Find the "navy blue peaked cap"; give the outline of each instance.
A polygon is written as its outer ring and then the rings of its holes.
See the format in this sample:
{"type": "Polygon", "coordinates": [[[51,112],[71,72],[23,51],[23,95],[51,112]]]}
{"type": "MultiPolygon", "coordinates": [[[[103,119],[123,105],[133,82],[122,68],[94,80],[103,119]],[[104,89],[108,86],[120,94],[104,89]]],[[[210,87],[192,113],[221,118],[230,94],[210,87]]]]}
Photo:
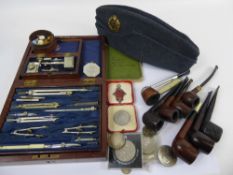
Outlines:
{"type": "Polygon", "coordinates": [[[158,18],[152,15],[137,9],[131,7],[116,5],[107,5],[98,7],[96,10],[96,26],[99,34],[105,36],[110,46],[118,50],[127,55],[139,60],[156,66],[174,71],[180,73],[185,71],[189,69],[197,60],[199,53],[199,48],[192,41],[189,37],[175,29],[174,28],[158,18]]]}

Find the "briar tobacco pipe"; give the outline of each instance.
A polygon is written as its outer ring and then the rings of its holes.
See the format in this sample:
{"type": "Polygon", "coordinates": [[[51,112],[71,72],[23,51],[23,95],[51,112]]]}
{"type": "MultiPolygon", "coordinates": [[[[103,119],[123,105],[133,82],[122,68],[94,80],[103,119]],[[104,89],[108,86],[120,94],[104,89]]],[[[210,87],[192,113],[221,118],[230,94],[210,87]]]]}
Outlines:
{"type": "Polygon", "coordinates": [[[182,77],[190,73],[190,70],[188,70],[184,72],[175,76],[170,77],[170,78],[163,80],[157,83],[150,86],[147,86],[143,88],[141,92],[143,99],[147,105],[152,105],[156,103],[159,99],[161,95],[168,91],[175,86],[181,82],[181,77],[182,77]]]}
{"type": "Polygon", "coordinates": [[[215,141],[201,131],[201,126],[203,122],[207,108],[209,104],[211,97],[212,92],[209,92],[200,110],[200,111],[197,116],[193,124],[189,134],[189,139],[193,145],[202,151],[208,154],[209,153],[210,153],[214,146],[215,142],[215,141]]]}
{"type": "Polygon", "coordinates": [[[192,80],[188,80],[188,78],[186,78],[182,83],[174,94],[168,98],[160,108],[159,110],[159,114],[163,119],[171,122],[175,122],[180,118],[181,114],[181,112],[184,112],[184,110],[186,115],[186,113],[188,114],[192,111],[189,107],[184,106],[186,105],[181,106],[181,104],[178,109],[175,105],[174,107],[173,104],[177,104],[180,100],[181,95],[188,87],[191,84],[192,80]],[[183,107],[187,107],[185,108],[183,107]]]}
{"type": "Polygon", "coordinates": [[[207,77],[207,79],[201,83],[201,84],[197,86],[192,90],[188,92],[184,93],[181,99],[183,103],[184,103],[192,108],[193,108],[198,104],[200,100],[198,96],[197,95],[198,91],[199,93],[203,87],[204,86],[205,86],[214,75],[218,68],[217,64],[211,74],[207,77]]]}
{"type": "Polygon", "coordinates": [[[159,131],[162,127],[164,123],[163,119],[160,118],[158,114],[158,108],[163,104],[165,100],[175,92],[179,87],[181,83],[180,83],[175,86],[166,94],[155,104],[146,112],[144,114],[142,118],[142,120],[146,127],[150,129],[155,131],[159,131]]]}
{"type": "Polygon", "coordinates": [[[189,164],[193,163],[193,162],[196,158],[198,156],[199,150],[193,145],[189,142],[188,138],[188,134],[190,130],[192,125],[195,118],[196,117],[201,105],[201,103],[199,103],[196,107],[191,113],[188,117],[183,125],[177,134],[172,144],[172,149],[175,154],[183,160],[189,164]]]}
{"type": "Polygon", "coordinates": [[[182,90],[176,97],[173,101],[171,105],[171,107],[175,108],[180,111],[181,115],[182,116],[184,117],[189,115],[193,109],[194,108],[192,108],[188,106],[184,103],[181,100],[181,96],[182,98],[183,92],[184,94],[192,82],[193,80],[191,79],[183,88],[182,90]]]}
{"type": "Polygon", "coordinates": [[[219,126],[215,124],[210,121],[215,105],[216,100],[218,93],[220,87],[218,86],[214,93],[212,98],[210,102],[206,112],[205,115],[204,121],[202,122],[201,129],[202,132],[216,142],[218,142],[220,139],[222,135],[223,131],[223,129],[219,126]]]}

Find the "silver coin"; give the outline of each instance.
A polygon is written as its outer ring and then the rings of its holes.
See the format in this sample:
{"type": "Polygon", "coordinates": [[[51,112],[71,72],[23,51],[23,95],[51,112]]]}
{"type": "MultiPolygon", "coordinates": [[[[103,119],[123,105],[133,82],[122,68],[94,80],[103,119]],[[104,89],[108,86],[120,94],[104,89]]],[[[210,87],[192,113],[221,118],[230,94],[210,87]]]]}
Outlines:
{"type": "Polygon", "coordinates": [[[130,161],[135,157],[136,153],[136,149],[135,144],[131,141],[127,140],[125,144],[121,149],[115,150],[114,149],[114,153],[117,159],[122,162],[128,162],[130,161]]]}
{"type": "Polygon", "coordinates": [[[153,152],[153,154],[145,154],[141,155],[143,156],[143,164],[145,164],[149,162],[151,162],[155,160],[156,160],[156,156],[153,152]]]}
{"type": "Polygon", "coordinates": [[[142,142],[143,154],[151,154],[155,153],[157,147],[157,143],[156,142],[155,137],[153,137],[143,136],[142,138],[142,142]]]}
{"type": "Polygon", "coordinates": [[[143,128],[143,135],[146,136],[151,137],[157,134],[156,133],[155,131],[150,129],[145,126],[143,128]]]}
{"type": "Polygon", "coordinates": [[[131,115],[129,114],[130,113],[124,110],[120,110],[115,113],[114,114],[113,119],[115,123],[122,126],[126,125],[130,122],[131,118],[131,115]]]}
{"type": "Polygon", "coordinates": [[[176,156],[173,152],[170,146],[166,145],[164,145],[160,147],[158,153],[158,158],[161,164],[167,167],[169,167],[175,165],[177,161],[177,157],[176,156]]]}
{"type": "Polygon", "coordinates": [[[123,168],[121,169],[122,173],[127,174],[128,174],[133,170],[129,168],[123,168]]]}

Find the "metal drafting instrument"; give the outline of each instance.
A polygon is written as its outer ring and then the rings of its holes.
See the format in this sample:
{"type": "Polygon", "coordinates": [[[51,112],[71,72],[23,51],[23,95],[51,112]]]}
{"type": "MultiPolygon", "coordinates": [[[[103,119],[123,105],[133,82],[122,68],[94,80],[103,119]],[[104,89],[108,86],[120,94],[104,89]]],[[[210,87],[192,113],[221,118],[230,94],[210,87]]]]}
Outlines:
{"type": "Polygon", "coordinates": [[[95,101],[91,102],[78,102],[74,104],[70,105],[71,106],[96,106],[100,103],[98,101],[95,101]]]}
{"type": "Polygon", "coordinates": [[[56,116],[48,115],[50,116],[45,116],[29,117],[22,117],[14,119],[7,119],[7,122],[11,122],[22,123],[28,123],[43,122],[54,122],[59,118],[54,117],[56,116]]]}
{"type": "Polygon", "coordinates": [[[44,137],[44,135],[40,134],[33,134],[33,131],[36,130],[49,128],[46,126],[39,126],[37,127],[32,127],[20,129],[14,130],[11,134],[19,136],[33,137],[37,137],[41,138],[39,137],[44,137]]]}
{"type": "Polygon", "coordinates": [[[17,94],[25,94],[35,96],[41,96],[58,95],[70,95],[74,92],[83,92],[92,91],[92,89],[84,88],[77,88],[75,89],[33,89],[26,91],[20,92],[17,94]]]}
{"type": "Polygon", "coordinates": [[[66,109],[50,109],[44,111],[46,112],[78,112],[91,111],[95,111],[97,108],[93,106],[92,107],[80,108],[66,109]]]}
{"type": "Polygon", "coordinates": [[[11,116],[18,117],[26,117],[37,116],[37,114],[35,113],[30,113],[26,111],[25,112],[17,113],[10,114],[7,116],[13,117],[11,116]]]}
{"type": "Polygon", "coordinates": [[[92,137],[86,138],[82,137],[78,137],[75,141],[76,142],[83,142],[94,141],[98,140],[95,138],[90,138],[92,137]]]}
{"type": "Polygon", "coordinates": [[[58,108],[60,106],[59,103],[55,102],[51,102],[49,103],[30,103],[17,105],[16,108],[23,109],[37,109],[52,108],[58,108]]]}
{"type": "Polygon", "coordinates": [[[23,150],[40,149],[53,149],[64,148],[77,147],[81,146],[81,144],[75,143],[62,143],[58,144],[36,144],[20,145],[8,145],[0,146],[0,150],[23,150]]]}

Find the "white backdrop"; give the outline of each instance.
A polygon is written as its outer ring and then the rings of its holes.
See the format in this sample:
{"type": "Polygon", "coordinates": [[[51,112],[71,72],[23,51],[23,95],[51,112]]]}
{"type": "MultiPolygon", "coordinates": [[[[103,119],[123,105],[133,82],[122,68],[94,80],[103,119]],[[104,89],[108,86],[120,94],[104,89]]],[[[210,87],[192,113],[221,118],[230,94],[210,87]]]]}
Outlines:
{"type": "MultiPolygon", "coordinates": [[[[164,168],[156,161],[139,170],[133,170],[131,174],[184,175],[188,174],[203,175],[229,175],[233,173],[233,130],[232,132],[233,119],[231,111],[233,94],[232,89],[233,81],[231,76],[233,72],[233,19],[233,1],[229,0],[150,0],[146,1],[138,0],[131,1],[121,0],[84,0],[71,0],[67,1],[57,0],[42,0],[38,1],[26,0],[15,1],[7,0],[0,0],[0,7],[0,110],[2,109],[9,90],[28,42],[28,37],[31,32],[40,29],[46,29],[51,31],[56,35],[93,35],[97,34],[95,26],[95,9],[99,6],[105,4],[122,4],[136,7],[148,12],[162,19],[181,31],[187,34],[200,48],[200,54],[198,62],[191,70],[191,77],[195,80],[194,85],[202,81],[216,64],[219,65],[219,70],[213,79],[207,86],[202,94],[210,89],[216,88],[219,83],[221,87],[212,120],[224,128],[223,136],[221,140],[215,147],[209,156],[202,154],[197,159],[194,164],[190,166],[179,160],[175,167],[169,168],[164,168]]],[[[75,175],[94,174],[98,175],[109,174],[121,174],[120,170],[107,170],[107,162],[79,162],[47,164],[4,165],[0,166],[0,175],[18,175],[22,174],[27,175],[31,174],[36,175],[49,175],[53,174],[60,175],[64,174],[75,175]]],[[[143,68],[144,80],[134,84],[138,117],[140,121],[143,114],[148,108],[143,102],[140,93],[141,88],[172,75],[173,73],[143,63],[143,68]]],[[[182,123],[180,121],[178,125],[165,125],[159,136],[162,144],[170,144],[172,140],[182,123]]]]}

